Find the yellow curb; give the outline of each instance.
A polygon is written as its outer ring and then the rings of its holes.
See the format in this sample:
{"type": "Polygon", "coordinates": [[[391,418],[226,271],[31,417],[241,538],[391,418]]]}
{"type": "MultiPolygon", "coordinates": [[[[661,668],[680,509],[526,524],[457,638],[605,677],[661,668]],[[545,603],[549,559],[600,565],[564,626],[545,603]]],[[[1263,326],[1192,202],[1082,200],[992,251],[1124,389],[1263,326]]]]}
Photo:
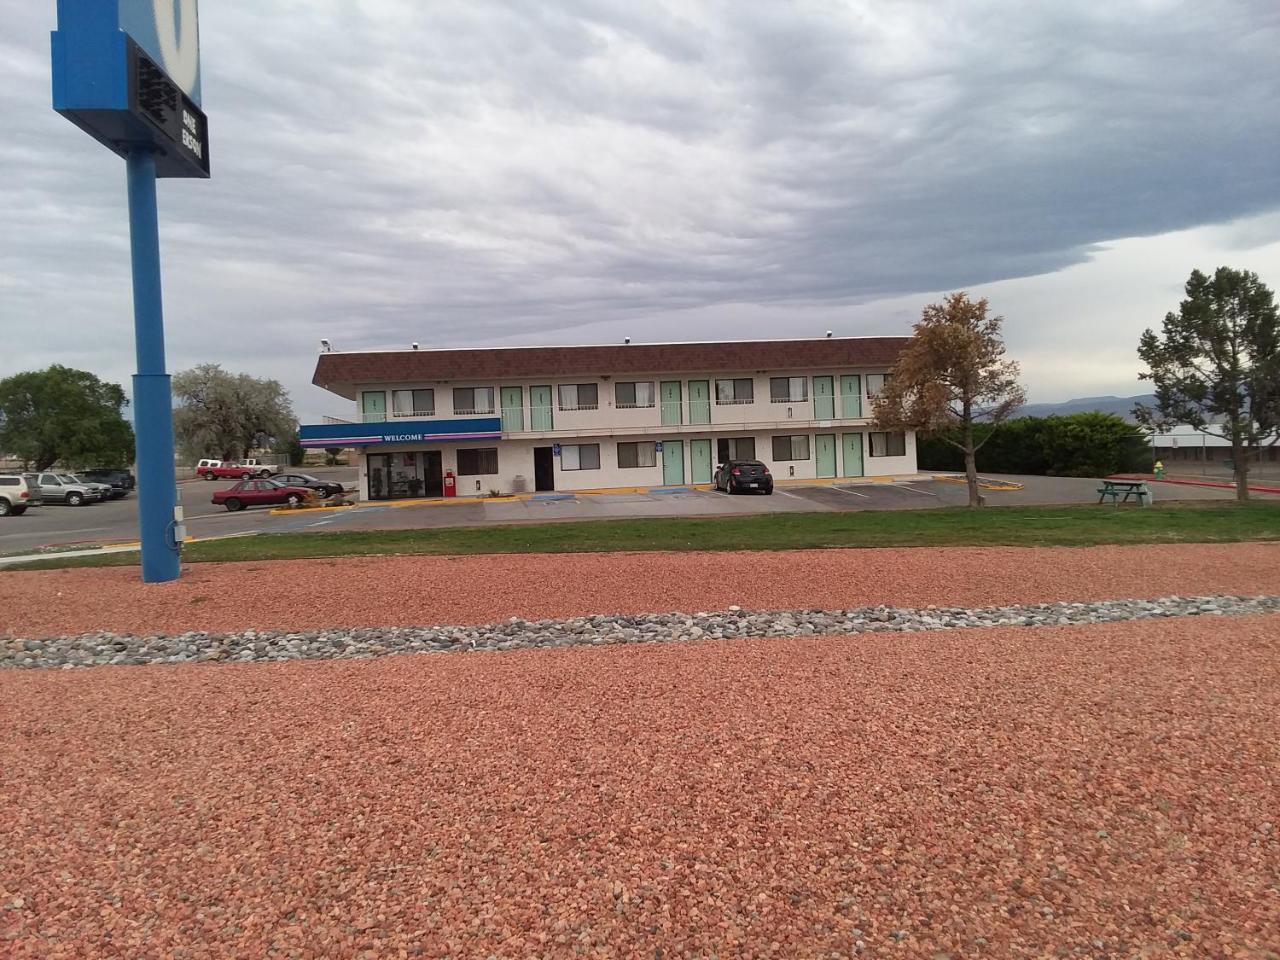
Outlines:
{"type": "Polygon", "coordinates": [[[269,515],[288,514],[296,514],[306,512],[331,511],[350,509],[354,508],[357,504],[345,505],[319,506],[289,508],[291,507],[276,507],[272,508],[268,511],[269,515]]]}
{"type": "MultiPolygon", "coordinates": [[[[1015,482],[998,482],[979,480],[978,486],[983,489],[995,491],[1018,491],[1026,488],[1023,484],[1015,482]]],[[[936,481],[960,484],[967,483],[966,478],[948,475],[936,475],[931,478],[936,481]]]]}

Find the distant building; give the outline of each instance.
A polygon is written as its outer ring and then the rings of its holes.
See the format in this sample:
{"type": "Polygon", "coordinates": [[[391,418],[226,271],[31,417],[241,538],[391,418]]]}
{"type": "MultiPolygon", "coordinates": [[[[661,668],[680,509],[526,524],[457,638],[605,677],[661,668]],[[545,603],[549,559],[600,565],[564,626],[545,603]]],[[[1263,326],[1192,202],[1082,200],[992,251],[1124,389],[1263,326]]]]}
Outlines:
{"type": "Polygon", "coordinates": [[[373,500],[441,495],[445,474],[455,475],[458,495],[481,495],[490,491],[544,491],[711,483],[715,465],[730,459],[762,459],[779,480],[913,474],[916,470],[915,435],[871,430],[871,399],[882,387],[888,370],[909,338],[883,337],[592,346],[338,352],[320,353],[313,381],[355,405],[350,413],[300,427],[304,447],[351,447],[357,450],[361,496],[373,500]]]}

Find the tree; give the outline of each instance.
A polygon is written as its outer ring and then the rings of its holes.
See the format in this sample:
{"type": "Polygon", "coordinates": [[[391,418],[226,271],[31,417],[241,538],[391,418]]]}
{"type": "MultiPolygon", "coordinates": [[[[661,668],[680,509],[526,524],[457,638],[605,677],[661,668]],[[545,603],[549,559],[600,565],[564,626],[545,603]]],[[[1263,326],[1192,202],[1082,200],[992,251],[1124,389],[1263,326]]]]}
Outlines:
{"type": "Polygon", "coordinates": [[[1018,381],[1019,368],[1015,362],[1004,359],[1005,349],[1000,333],[1003,317],[988,317],[988,300],[971,301],[963,291],[947,295],[941,304],[931,304],[923,310],[921,320],[914,325],[914,336],[899,356],[874,407],[875,424],[882,430],[915,430],[927,436],[941,436],[963,452],[971,508],[985,504],[977,484],[976,451],[988,439],[975,437],[975,423],[1000,424],[1025,402],[1025,394],[1018,381]]]}
{"type": "Polygon", "coordinates": [[[58,462],[77,467],[125,467],[132,463],[134,455],[134,432],[122,411],[129,402],[121,385],[101,381],[93,373],[53,364],[45,370],[20,373],[0,381],[0,450],[42,471],[58,462]]]}
{"type": "Polygon", "coordinates": [[[288,466],[299,466],[303,464],[306,450],[301,444],[299,430],[295,427],[292,433],[286,437],[278,438],[273,448],[273,452],[286,458],[288,466]]]}
{"type": "Polygon", "coordinates": [[[179,405],[174,412],[175,435],[184,452],[191,458],[214,456],[226,460],[239,459],[256,447],[267,446],[294,434],[297,425],[287,393],[278,381],[228,373],[217,364],[202,364],[173,376],[173,394],[179,405]]]}
{"type": "Polygon", "coordinates": [[[1237,500],[1248,500],[1248,448],[1280,440],[1280,325],[1272,291],[1252,272],[1219,267],[1211,278],[1194,269],[1187,282],[1178,313],[1166,313],[1161,336],[1148,328],[1141,337],[1137,354],[1149,369],[1139,377],[1155,382],[1155,405],[1139,405],[1134,412],[1140,422],[1162,434],[1181,422],[1203,433],[1225,437],[1232,445],[1237,500]]]}
{"type": "Polygon", "coordinates": [[[337,465],[339,457],[344,449],[340,447],[325,447],[326,459],[327,465],[332,466],[337,465]]]}

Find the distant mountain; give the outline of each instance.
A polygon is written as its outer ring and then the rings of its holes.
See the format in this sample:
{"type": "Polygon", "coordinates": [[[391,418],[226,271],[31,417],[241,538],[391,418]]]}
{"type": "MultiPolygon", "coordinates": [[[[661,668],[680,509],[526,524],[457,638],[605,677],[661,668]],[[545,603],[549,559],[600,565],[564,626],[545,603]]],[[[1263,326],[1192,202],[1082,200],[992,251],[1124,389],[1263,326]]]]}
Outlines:
{"type": "Polygon", "coordinates": [[[1132,412],[1133,408],[1140,403],[1150,404],[1154,402],[1154,395],[1148,394],[1129,397],[1104,396],[1074,399],[1059,403],[1049,404],[1027,404],[1019,409],[1017,415],[1041,417],[1053,415],[1065,415],[1086,412],[1100,412],[1116,414],[1132,422],[1134,418],[1132,412]]]}

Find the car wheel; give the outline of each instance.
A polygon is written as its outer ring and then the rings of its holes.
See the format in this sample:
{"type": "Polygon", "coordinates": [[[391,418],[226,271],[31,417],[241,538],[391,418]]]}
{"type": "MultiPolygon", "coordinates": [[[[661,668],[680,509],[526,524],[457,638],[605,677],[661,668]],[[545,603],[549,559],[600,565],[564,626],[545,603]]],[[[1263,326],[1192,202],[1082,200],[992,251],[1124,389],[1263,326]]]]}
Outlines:
{"type": "Polygon", "coordinates": [[[264,469],[259,472],[258,476],[262,479],[268,479],[271,475],[269,470],[264,469]]]}
{"type": "Polygon", "coordinates": [[[252,474],[248,472],[244,472],[246,473],[241,474],[241,480],[247,480],[252,479],[252,474]]]}
{"type": "Polygon", "coordinates": [[[0,516],[5,516],[15,511],[13,509],[7,500],[0,500],[0,516]]]}
{"type": "Polygon", "coordinates": [[[66,497],[66,502],[72,506],[80,506],[84,501],[83,495],[77,492],[69,492],[66,497]]]}
{"type": "Polygon", "coordinates": [[[243,509],[243,504],[236,498],[228,498],[224,503],[224,505],[229,512],[235,512],[243,509]]]}
{"type": "Polygon", "coordinates": [[[726,492],[730,495],[736,494],[736,486],[731,477],[727,482],[726,488],[726,492]]]}
{"type": "Polygon", "coordinates": [[[764,495],[772,495],[774,491],[773,487],[769,487],[764,490],[764,495]]]}
{"type": "Polygon", "coordinates": [[[213,481],[215,478],[215,474],[211,472],[207,472],[202,475],[204,480],[209,481],[213,481]]]}
{"type": "Polygon", "coordinates": [[[297,494],[289,494],[286,499],[286,503],[291,507],[297,507],[302,502],[302,498],[297,494]]]}
{"type": "Polygon", "coordinates": [[[13,516],[21,516],[25,514],[28,508],[23,506],[9,508],[4,502],[0,501],[0,515],[4,515],[7,511],[13,516]]]}

